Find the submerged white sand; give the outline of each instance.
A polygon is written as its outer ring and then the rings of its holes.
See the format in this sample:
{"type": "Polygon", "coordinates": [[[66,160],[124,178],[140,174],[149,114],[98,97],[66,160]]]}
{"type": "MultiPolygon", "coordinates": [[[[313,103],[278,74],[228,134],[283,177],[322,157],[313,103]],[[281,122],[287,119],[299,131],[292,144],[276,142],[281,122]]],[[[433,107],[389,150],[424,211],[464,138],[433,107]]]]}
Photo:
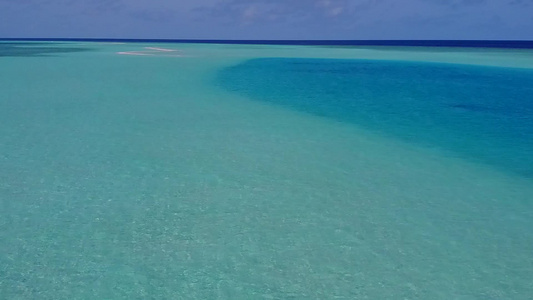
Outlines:
{"type": "Polygon", "coordinates": [[[184,57],[136,57],[115,55],[119,52],[138,52],[167,45],[125,45],[105,45],[97,51],[51,58],[9,59],[2,61],[0,89],[0,160],[3,164],[0,173],[0,254],[0,289],[11,298],[123,298],[246,299],[261,298],[288,299],[527,299],[533,292],[533,233],[533,184],[530,180],[471,163],[437,150],[417,147],[345,124],[244,98],[212,85],[217,70],[251,57],[316,57],[406,59],[519,67],[533,67],[531,51],[476,51],[435,52],[275,46],[179,45],[184,57]]]}
{"type": "Polygon", "coordinates": [[[126,55],[147,56],[162,56],[160,55],[166,56],[182,56],[176,53],[180,51],[175,49],[170,49],[155,47],[144,47],[145,50],[137,51],[121,51],[117,52],[117,54],[122,55],[126,55]],[[171,55],[169,55],[169,53],[174,53],[171,55]]]}

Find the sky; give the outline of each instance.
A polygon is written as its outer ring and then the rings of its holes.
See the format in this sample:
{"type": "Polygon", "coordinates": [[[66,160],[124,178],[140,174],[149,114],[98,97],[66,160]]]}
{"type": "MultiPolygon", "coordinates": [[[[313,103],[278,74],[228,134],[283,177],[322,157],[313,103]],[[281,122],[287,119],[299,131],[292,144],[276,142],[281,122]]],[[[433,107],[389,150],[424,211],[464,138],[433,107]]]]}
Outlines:
{"type": "Polygon", "coordinates": [[[186,0],[0,0],[0,38],[135,38],[168,39],[371,39],[505,39],[533,40],[533,0],[186,0]]]}

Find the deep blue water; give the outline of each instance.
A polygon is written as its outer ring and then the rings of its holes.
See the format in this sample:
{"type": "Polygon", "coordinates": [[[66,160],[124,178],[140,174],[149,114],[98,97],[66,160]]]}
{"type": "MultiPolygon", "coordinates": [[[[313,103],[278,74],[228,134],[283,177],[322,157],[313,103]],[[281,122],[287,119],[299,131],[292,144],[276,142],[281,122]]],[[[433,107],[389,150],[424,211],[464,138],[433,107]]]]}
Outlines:
{"type": "Polygon", "coordinates": [[[312,45],[335,46],[405,46],[428,47],[463,47],[486,48],[505,48],[528,49],[533,49],[533,41],[515,40],[240,40],[188,39],[95,39],[73,38],[36,38],[32,39],[24,38],[0,38],[0,41],[70,41],[93,42],[109,42],[158,43],[205,43],[228,44],[252,44],[275,45],[312,45]]]}
{"type": "Polygon", "coordinates": [[[429,147],[437,148],[461,157],[533,178],[533,70],[522,69],[431,63],[359,60],[318,59],[266,58],[250,60],[238,65],[224,69],[218,74],[217,83],[225,88],[252,98],[344,122],[348,122],[390,136],[429,147]]]}

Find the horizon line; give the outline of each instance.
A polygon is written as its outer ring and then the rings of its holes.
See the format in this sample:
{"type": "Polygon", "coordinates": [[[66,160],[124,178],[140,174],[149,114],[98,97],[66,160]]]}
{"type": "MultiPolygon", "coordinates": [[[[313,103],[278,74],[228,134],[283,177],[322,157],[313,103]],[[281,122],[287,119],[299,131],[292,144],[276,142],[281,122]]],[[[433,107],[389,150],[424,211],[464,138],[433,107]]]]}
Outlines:
{"type": "Polygon", "coordinates": [[[461,39],[457,40],[449,39],[378,39],[374,40],[366,39],[350,39],[346,40],[340,39],[171,39],[167,38],[163,39],[133,38],[58,38],[48,37],[28,38],[24,37],[20,38],[4,38],[0,37],[0,41],[64,41],[105,42],[148,42],[171,43],[195,43],[240,44],[249,44],[286,45],[349,46],[422,46],[445,47],[474,47],[497,48],[512,48],[533,49],[533,40],[504,40],[500,39],[490,40],[484,40],[480,39],[472,40],[461,39]]]}

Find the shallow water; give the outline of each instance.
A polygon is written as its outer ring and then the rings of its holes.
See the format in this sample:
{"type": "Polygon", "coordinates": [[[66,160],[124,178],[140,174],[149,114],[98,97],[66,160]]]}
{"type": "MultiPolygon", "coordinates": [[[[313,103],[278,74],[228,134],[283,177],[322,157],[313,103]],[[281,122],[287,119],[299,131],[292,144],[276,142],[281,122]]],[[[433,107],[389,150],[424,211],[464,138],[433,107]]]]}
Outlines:
{"type": "MultiPolygon", "coordinates": [[[[273,298],[278,299],[528,299],[533,292],[532,178],[452,149],[403,138],[369,126],[261,99],[252,93],[230,90],[218,81],[222,72],[259,62],[246,60],[261,57],[283,57],[373,59],[470,63],[512,67],[533,65],[530,54],[496,51],[434,53],[279,46],[96,44],[64,44],[50,47],[84,47],[92,50],[35,57],[8,56],[0,58],[0,214],[0,292],[7,299],[133,299],[140,298],[227,299],[273,298]],[[152,51],[144,47],[159,47],[180,50],[179,57],[157,52],[149,56],[121,55],[117,52],[152,51]]],[[[446,107],[454,113],[471,114],[485,103],[459,103],[446,107]]],[[[254,82],[276,64],[268,65],[247,81],[254,82]]],[[[432,93],[432,86],[421,87],[420,93],[432,93]]],[[[380,117],[380,108],[365,111],[380,117]]]]}

